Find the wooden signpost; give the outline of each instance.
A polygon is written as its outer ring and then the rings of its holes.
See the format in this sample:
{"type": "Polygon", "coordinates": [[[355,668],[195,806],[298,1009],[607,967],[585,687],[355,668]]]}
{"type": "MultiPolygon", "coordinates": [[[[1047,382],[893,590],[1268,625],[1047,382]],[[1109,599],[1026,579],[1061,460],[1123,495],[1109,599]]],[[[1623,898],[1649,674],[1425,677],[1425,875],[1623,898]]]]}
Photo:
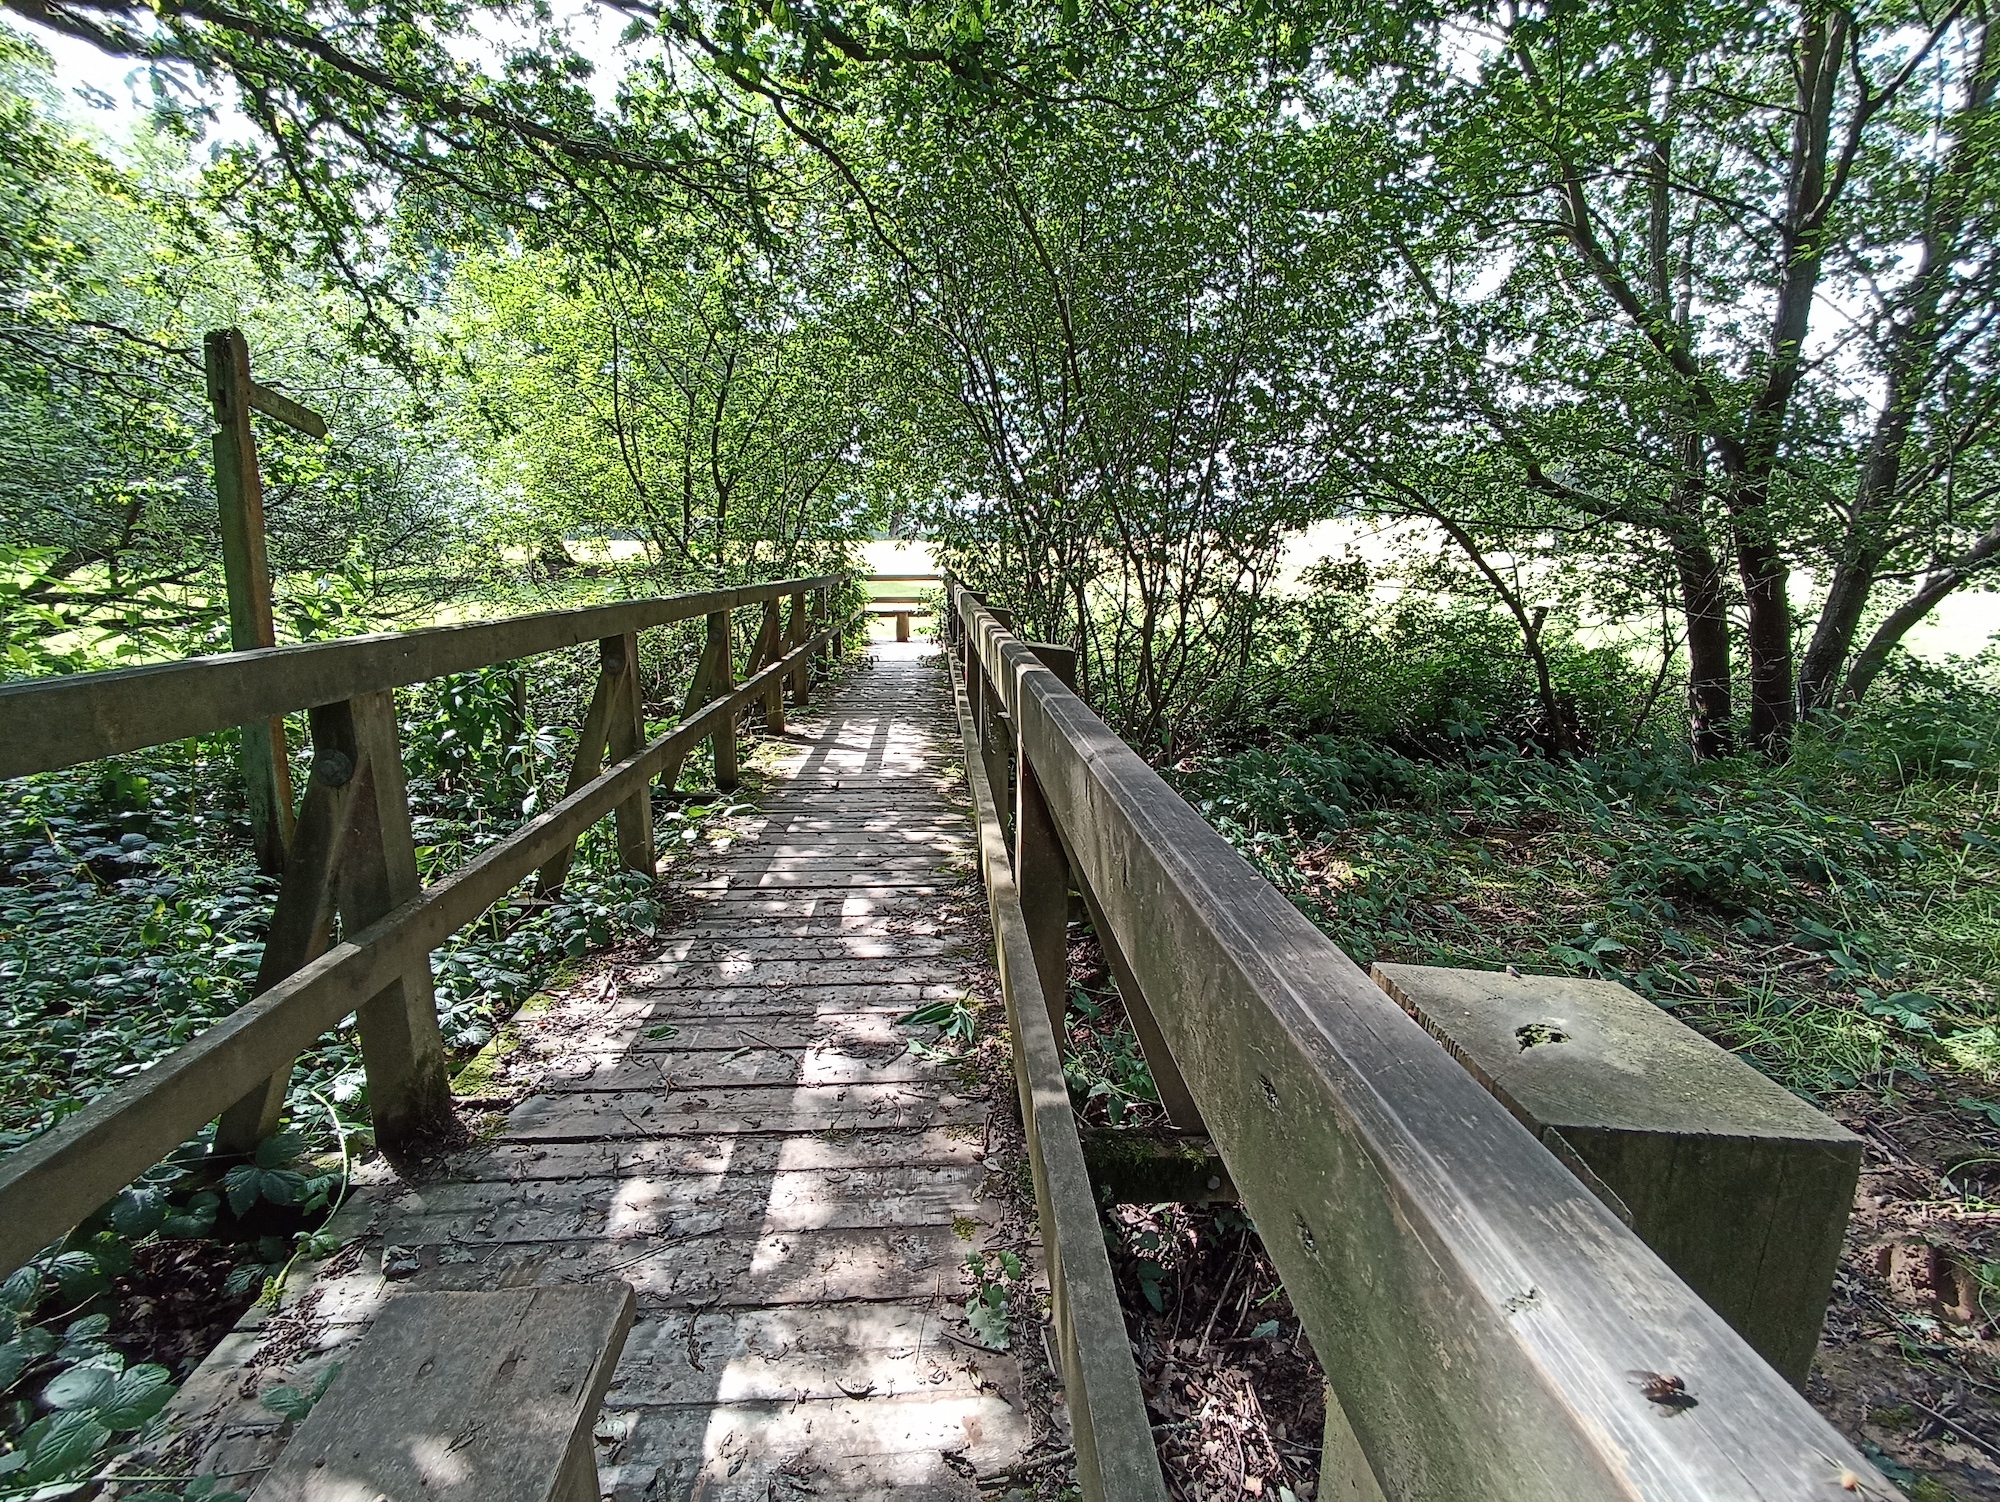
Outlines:
{"type": "MultiPolygon", "coordinates": [[[[323,417],[252,380],[246,339],[239,330],[230,329],[208,332],[203,343],[207,390],[218,427],[213,443],[233,650],[246,651],[275,646],[261,479],[250,413],[254,409],[321,440],[328,433],[323,417]]],[[[294,819],[285,728],[281,717],[242,728],[242,760],[258,864],[267,873],[282,874],[294,819]]]]}

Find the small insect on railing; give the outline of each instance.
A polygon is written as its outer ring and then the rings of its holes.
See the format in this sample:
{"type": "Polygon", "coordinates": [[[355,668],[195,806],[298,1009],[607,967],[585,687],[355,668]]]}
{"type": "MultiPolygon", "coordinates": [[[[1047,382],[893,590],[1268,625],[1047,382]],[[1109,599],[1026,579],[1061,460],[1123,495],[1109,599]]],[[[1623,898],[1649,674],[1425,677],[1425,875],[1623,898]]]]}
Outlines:
{"type": "Polygon", "coordinates": [[[1151,1502],[1164,1492],[1062,1074],[1069,890],[1080,892],[1172,1120],[1211,1135],[1317,1352],[1332,1390],[1319,1496],[1361,1502],[1572,1502],[1596,1498],[1784,1502],[1895,1495],[1864,1458],[1490,1094],[1203,820],[1071,690],[1069,652],[1016,639],[1005,612],[950,584],[952,663],[1036,1185],[1081,1480],[1086,1497],[1151,1502]]]}
{"type": "Polygon", "coordinates": [[[681,596],[198,659],[0,686],[0,778],[21,777],[308,710],[314,751],[252,999],[202,1034],[0,1161],[0,1271],[10,1270],[65,1233],[208,1122],[217,1121],[216,1151],[245,1152],[276,1128],[293,1060],[347,1014],[356,1015],[376,1139],[388,1148],[421,1145],[452,1110],[429,966],[429,952],[539,869],[542,892],[561,886],[580,834],[614,813],[620,862],[631,870],[655,870],[649,787],[656,778],[671,786],[690,752],[711,741],[719,786],[735,785],[737,720],[755,702],[772,728],[782,730],[785,691],[804,702],[813,658],[853,623],[830,618],[837,577],[812,577],[681,596]],[[392,690],[423,681],[594,642],[600,667],[563,799],[428,888],[417,871],[392,690]],[[639,632],[705,617],[706,642],[677,726],[648,743],[639,695],[639,632]],[[738,683],[730,612],[761,605],[761,622],[738,683]],[[328,947],[336,913],[342,941],[328,947]]]}

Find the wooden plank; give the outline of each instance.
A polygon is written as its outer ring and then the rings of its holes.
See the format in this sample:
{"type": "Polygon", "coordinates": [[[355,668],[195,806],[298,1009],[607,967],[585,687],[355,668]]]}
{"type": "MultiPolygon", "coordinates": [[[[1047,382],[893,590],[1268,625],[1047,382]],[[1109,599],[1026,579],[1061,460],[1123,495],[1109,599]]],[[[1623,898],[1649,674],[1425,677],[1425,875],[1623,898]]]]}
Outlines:
{"type": "Polygon", "coordinates": [[[1164,1502],[1166,1493],[1078,1134],[1049,1005],[1042,995],[1039,964],[1023,917],[996,801],[980,752],[980,732],[963,685],[955,685],[968,784],[971,788],[981,842],[981,856],[1034,1180],[1080,1483],[1087,1501],[1164,1502]]]}
{"type": "MultiPolygon", "coordinates": [[[[246,1095],[359,1004],[386,995],[407,974],[428,984],[428,952],[510,891],[525,876],[648,781],[667,757],[697,743],[765,685],[755,678],[549,809],[423,892],[408,897],[378,919],[353,928],[332,949],[155,1064],[0,1160],[0,1264],[15,1267],[94,1210],[178,1143],[246,1095]]],[[[424,1078],[415,1011],[406,1021],[413,1081],[424,1078]]],[[[828,956],[823,945],[810,957],[841,959],[887,942],[856,937],[828,956]]],[[[716,952],[712,962],[739,973],[757,965],[716,952]]],[[[783,661],[765,670],[775,677],[788,669],[783,661]]],[[[396,1027],[379,1007],[372,1015],[396,1027]]],[[[400,760],[393,769],[400,790],[400,760]]]]}
{"type": "Polygon", "coordinates": [[[1733,1055],[1620,984],[1580,978],[1378,964],[1373,978],[1532,1131],[1549,1142],[1551,1133],[1617,1198],[1635,1232],[1782,1373],[1802,1387],[1817,1345],[1862,1162],[1860,1139],[1733,1055]]]}
{"type": "Polygon", "coordinates": [[[771,1172],[780,1167],[845,1171],[867,1168],[980,1162],[985,1157],[980,1129],[958,1126],[913,1131],[875,1128],[846,1133],[791,1137],[740,1136],[703,1139],[650,1139],[622,1142],[517,1142],[501,1139],[453,1157],[450,1170],[459,1177],[521,1184],[542,1177],[573,1177],[644,1172],[667,1173],[771,1172]]]}
{"type": "MultiPolygon", "coordinates": [[[[969,1241],[948,1225],[848,1227],[726,1234],[709,1231],[581,1242],[564,1247],[502,1244],[473,1247],[450,1241],[426,1241],[401,1249],[416,1254],[417,1268],[393,1281],[414,1291],[504,1288],[586,1282],[613,1276],[631,1283],[649,1315],[677,1307],[728,1308],[903,1302],[960,1268],[966,1253],[987,1244],[983,1229],[969,1241]]],[[[369,1248],[358,1270],[321,1282],[314,1315],[331,1323],[352,1322],[380,1307],[390,1282],[382,1277],[380,1248],[369,1248]]]]}
{"type": "Polygon", "coordinates": [[[506,619],[211,656],[149,666],[31,680],[0,686],[0,779],[53,770],[144,747],[194,737],[382,689],[406,685],[708,615],[804,588],[839,582],[815,578],[536,614],[506,619]]]}
{"type": "Polygon", "coordinates": [[[619,1091],[579,1091],[531,1098],[513,1112],[508,1121],[507,1132],[518,1140],[647,1138],[746,1132],[801,1133],[896,1127],[909,1130],[984,1122],[985,1106],[927,1083],[828,1086],[748,1085],[704,1089],[638,1099],[619,1091]]]}
{"type": "Polygon", "coordinates": [[[591,1432],[637,1306],[631,1287],[617,1283],[604,1286],[530,1289],[493,1293],[411,1293],[388,1302],[365,1338],[347,1354],[340,1375],[301,1425],[257,1491],[266,1502],[583,1502],[598,1495],[591,1432]]]}
{"type": "Polygon", "coordinates": [[[1007,703],[1074,860],[1131,963],[1384,1490],[1392,1499],[1502,1497],[1518,1502],[1588,1497],[1764,1499],[1835,1496],[1842,1468],[1887,1495],[1870,1464],[1543,1148],[984,609],[959,596],[968,642],[1007,703]],[[1698,1403],[1667,1421],[1628,1374],[1639,1369],[1679,1375],[1698,1403]]]}
{"type": "Polygon", "coordinates": [[[788,1232],[958,1226],[990,1223],[994,1212],[976,1197],[986,1175],[978,1164],[966,1164],[935,1172],[925,1166],[859,1170],[797,1170],[774,1174],[728,1172],[702,1177],[679,1175],[655,1179],[638,1175],[511,1185],[501,1194],[493,1184],[426,1186],[418,1209],[392,1202],[378,1210],[373,1225],[390,1244],[486,1246],[503,1243],[553,1249],[559,1256],[575,1243],[631,1240],[633,1252],[646,1249],[635,1237],[703,1235],[727,1230],[759,1235],[788,1232]]]}

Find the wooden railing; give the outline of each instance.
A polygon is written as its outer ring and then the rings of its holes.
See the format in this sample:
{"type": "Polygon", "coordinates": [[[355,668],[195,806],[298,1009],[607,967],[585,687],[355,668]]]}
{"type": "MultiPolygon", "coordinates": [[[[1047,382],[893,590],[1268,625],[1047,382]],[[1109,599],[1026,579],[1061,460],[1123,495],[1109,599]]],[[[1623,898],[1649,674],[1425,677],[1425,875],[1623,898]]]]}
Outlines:
{"type": "Polygon", "coordinates": [[[1067,686],[1068,653],[1017,640],[1004,613],[952,585],[952,654],[1006,1003],[1013,1029],[1082,1486],[1088,1498],[1157,1499],[1163,1490],[1061,1070],[1068,891],[1081,891],[1169,1114],[1212,1135],[1332,1385],[1320,1497],[1551,1502],[1606,1498],[1787,1502],[1896,1494],[1868,1463],[1490,1095],[1106,726],[1067,686]]]}
{"type": "Polygon", "coordinates": [[[579,835],[607,814],[615,814],[620,863],[650,873],[655,869],[649,785],[657,778],[671,786],[690,751],[711,741],[719,784],[735,785],[737,720],[759,702],[768,725],[782,730],[785,689],[803,702],[812,657],[854,623],[829,614],[837,578],[816,577],[462,625],[231,654],[0,687],[0,779],[49,770],[309,710],[314,753],[252,999],[219,1023],[0,1161],[0,1270],[10,1270],[68,1231],[206,1123],[217,1121],[217,1152],[243,1152],[276,1128],[293,1060],[347,1014],[356,1015],[376,1139],[389,1149],[421,1145],[452,1110],[429,970],[429,952],[539,869],[541,891],[561,886],[579,835]],[[425,887],[416,867],[392,689],[438,677],[594,642],[600,669],[562,799],[456,871],[425,887]],[[639,632],[696,618],[706,620],[705,648],[675,728],[647,742],[639,694],[639,632]],[[763,607],[739,684],[730,613],[763,607]],[[328,947],[336,913],[342,939],[328,947]]]}

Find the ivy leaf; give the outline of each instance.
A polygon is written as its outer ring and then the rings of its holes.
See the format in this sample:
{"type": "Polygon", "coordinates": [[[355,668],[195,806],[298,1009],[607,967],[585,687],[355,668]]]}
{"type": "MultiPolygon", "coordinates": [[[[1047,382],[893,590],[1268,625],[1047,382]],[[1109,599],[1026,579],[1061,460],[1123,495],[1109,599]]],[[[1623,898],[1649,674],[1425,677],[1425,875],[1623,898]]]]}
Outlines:
{"type": "Polygon", "coordinates": [[[43,1275],[39,1268],[31,1264],[15,1271],[0,1286],[0,1303],[19,1314],[30,1313],[41,1298],[43,1287],[43,1275]]]}

